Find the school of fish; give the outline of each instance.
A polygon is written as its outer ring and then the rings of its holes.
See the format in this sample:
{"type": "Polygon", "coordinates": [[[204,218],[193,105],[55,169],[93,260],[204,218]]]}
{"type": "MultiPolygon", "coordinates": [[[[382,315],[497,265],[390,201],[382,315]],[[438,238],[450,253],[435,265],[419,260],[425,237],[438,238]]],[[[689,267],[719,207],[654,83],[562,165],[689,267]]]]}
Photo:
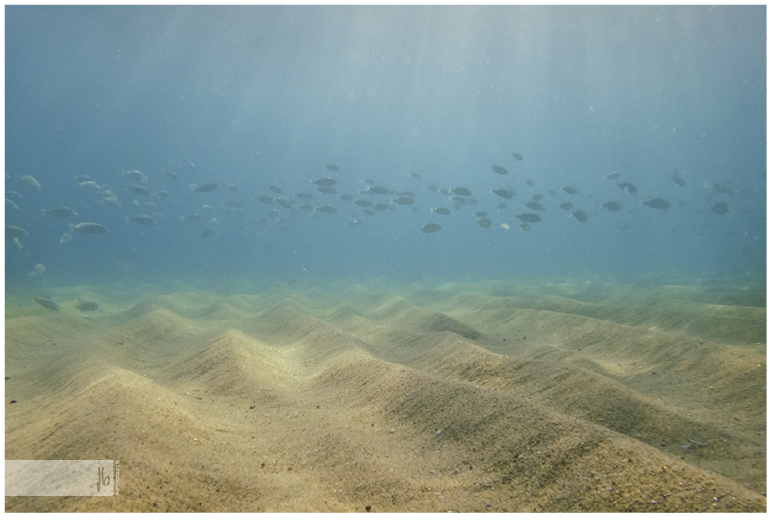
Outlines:
{"type": "MultiPolygon", "coordinates": [[[[132,169],[122,171],[116,187],[84,174],[75,175],[73,179],[89,203],[112,207],[123,213],[125,227],[146,228],[163,225],[198,226],[197,240],[209,240],[217,237],[220,221],[215,215],[218,211],[237,212],[263,226],[273,226],[282,231],[290,230],[292,214],[306,213],[315,218],[345,218],[350,226],[363,225],[368,217],[387,211],[427,212],[426,221],[414,231],[426,234],[441,232],[452,219],[473,219],[479,227],[488,229],[496,224],[508,231],[516,221],[521,231],[532,231],[548,219],[571,219],[578,225],[586,223],[601,211],[621,213],[631,206],[664,215],[673,205],[686,206],[689,201],[680,199],[674,203],[655,192],[641,198],[636,182],[617,171],[606,174],[597,173],[596,182],[615,184],[618,196],[611,200],[599,200],[579,194],[590,194],[592,186],[573,184],[559,187],[543,186],[517,172],[518,163],[525,160],[521,153],[513,151],[511,164],[492,163],[487,169],[489,192],[475,194],[469,187],[461,186],[422,185],[423,175],[416,172],[403,173],[415,188],[407,190],[388,187],[402,182],[377,182],[369,178],[352,179],[360,184],[360,189],[339,191],[338,179],[344,178],[350,186],[350,176],[343,167],[330,163],[324,164],[325,172],[309,178],[304,188],[292,191],[280,178],[261,187],[218,181],[213,174],[205,182],[183,183],[185,177],[202,178],[193,163],[165,168],[154,174],[132,169]],[[169,199],[177,197],[197,198],[198,211],[168,218],[161,212],[169,199]],[[444,205],[421,207],[420,202],[427,190],[444,197],[444,205]],[[496,216],[491,217],[487,208],[473,212],[463,208],[484,204],[496,209],[496,216]],[[156,190],[151,186],[161,180],[174,184],[176,188],[156,190]],[[563,211],[547,211],[549,206],[563,211]]],[[[15,180],[19,190],[6,190],[6,244],[21,249],[26,241],[37,239],[13,215],[26,204],[33,203],[35,195],[46,188],[32,175],[7,176],[7,184],[15,180]]],[[[45,219],[50,219],[52,225],[63,224],[60,246],[71,244],[78,235],[100,235],[113,232],[106,225],[86,220],[90,207],[83,200],[71,205],[61,200],[61,206],[40,209],[45,219]]],[[[731,210],[729,202],[737,191],[729,181],[703,186],[705,191],[703,211],[728,219],[731,210]]],[[[676,167],[670,175],[673,190],[686,186],[688,181],[676,167]]],[[[30,277],[40,277],[46,268],[38,263],[30,273],[30,277]]],[[[45,298],[36,298],[37,302],[53,310],[56,305],[45,298]]],[[[267,243],[263,248],[266,252],[273,243],[267,243]]]]}

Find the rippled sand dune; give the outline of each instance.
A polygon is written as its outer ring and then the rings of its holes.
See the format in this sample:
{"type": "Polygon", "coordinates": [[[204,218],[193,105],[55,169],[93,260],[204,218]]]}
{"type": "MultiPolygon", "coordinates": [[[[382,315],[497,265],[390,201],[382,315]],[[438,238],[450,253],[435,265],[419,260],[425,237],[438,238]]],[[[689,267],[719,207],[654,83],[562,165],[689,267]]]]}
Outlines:
{"type": "Polygon", "coordinates": [[[586,283],[536,284],[491,283],[393,287],[373,283],[329,286],[299,284],[257,291],[146,287],[132,289],[116,286],[59,288],[53,297],[62,304],[59,313],[38,306],[27,293],[6,298],[6,459],[119,459],[121,492],[115,497],[7,497],[5,511],[309,511],[496,511],[766,511],[766,312],[763,293],[739,287],[655,286],[586,283]],[[85,296],[101,304],[99,312],[78,312],[76,296],[85,296]]]}

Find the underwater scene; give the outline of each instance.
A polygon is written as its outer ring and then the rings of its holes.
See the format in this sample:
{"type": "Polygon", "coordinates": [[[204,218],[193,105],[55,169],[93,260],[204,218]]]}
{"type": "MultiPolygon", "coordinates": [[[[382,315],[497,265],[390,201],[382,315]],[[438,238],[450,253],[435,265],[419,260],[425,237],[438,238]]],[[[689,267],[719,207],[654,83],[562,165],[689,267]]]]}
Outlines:
{"type": "Polygon", "coordinates": [[[766,511],[766,192],[766,6],[5,6],[5,512],[729,512],[766,511]],[[94,493],[9,493],[8,461],[98,461],[117,461],[111,496],[98,496],[109,479],[94,476],[94,493]]]}

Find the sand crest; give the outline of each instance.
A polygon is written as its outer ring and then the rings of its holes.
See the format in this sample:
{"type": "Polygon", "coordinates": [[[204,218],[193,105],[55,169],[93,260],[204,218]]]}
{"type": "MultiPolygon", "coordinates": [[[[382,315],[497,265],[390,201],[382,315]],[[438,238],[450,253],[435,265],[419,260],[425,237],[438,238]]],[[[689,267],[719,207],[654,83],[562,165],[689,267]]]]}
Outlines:
{"type": "Polygon", "coordinates": [[[766,511],[766,309],[759,293],[735,287],[601,284],[448,284],[436,287],[388,287],[374,283],[325,287],[302,284],[244,293],[185,288],[144,287],[133,292],[105,286],[60,289],[53,295],[62,306],[58,313],[43,308],[24,295],[6,296],[6,453],[6,459],[118,459],[121,466],[120,495],[112,497],[6,497],[6,511],[366,511],[380,512],[505,511],[766,511]],[[78,294],[99,302],[99,312],[81,312],[76,309],[78,294]]]}

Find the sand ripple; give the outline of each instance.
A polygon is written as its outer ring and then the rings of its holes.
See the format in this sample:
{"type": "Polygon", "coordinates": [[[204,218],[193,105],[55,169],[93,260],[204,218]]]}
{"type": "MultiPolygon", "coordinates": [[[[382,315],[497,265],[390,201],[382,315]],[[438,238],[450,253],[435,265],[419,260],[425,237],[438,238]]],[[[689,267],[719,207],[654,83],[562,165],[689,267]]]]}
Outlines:
{"type": "Polygon", "coordinates": [[[6,304],[6,403],[6,441],[6,459],[118,459],[121,464],[121,494],[111,498],[6,498],[6,511],[365,511],[534,511],[764,511],[766,424],[766,309],[738,290],[714,293],[695,286],[621,286],[460,284],[428,288],[414,285],[397,289],[359,284],[335,288],[284,288],[250,294],[221,294],[188,288],[167,294],[153,286],[129,293],[108,287],[68,288],[59,313],[48,311],[26,298],[8,296],[6,304]],[[78,293],[100,302],[101,312],[76,311],[78,293]]]}

